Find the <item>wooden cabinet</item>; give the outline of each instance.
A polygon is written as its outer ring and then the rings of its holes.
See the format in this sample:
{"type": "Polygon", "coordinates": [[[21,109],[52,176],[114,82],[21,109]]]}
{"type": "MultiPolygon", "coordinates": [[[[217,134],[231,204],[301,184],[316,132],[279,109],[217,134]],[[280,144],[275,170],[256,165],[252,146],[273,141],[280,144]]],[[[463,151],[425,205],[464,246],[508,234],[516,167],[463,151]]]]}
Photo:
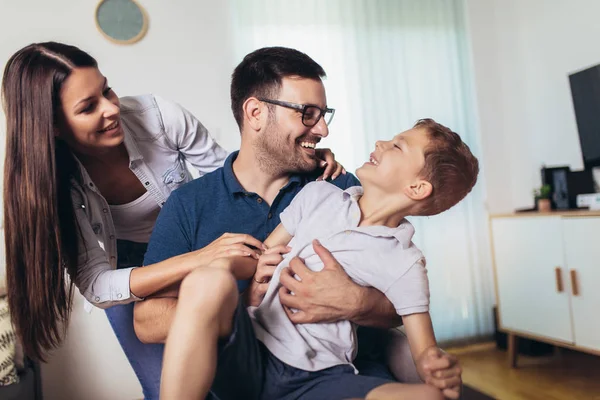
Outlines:
{"type": "Polygon", "coordinates": [[[573,213],[491,217],[491,226],[494,255],[495,277],[500,329],[509,334],[512,365],[516,362],[515,336],[525,336],[562,346],[600,354],[600,292],[597,288],[600,283],[600,214],[573,213]]]}
{"type": "Polygon", "coordinates": [[[571,299],[571,312],[573,324],[574,342],[577,346],[600,351],[600,217],[582,219],[564,219],[563,224],[565,251],[565,266],[569,271],[569,275],[571,299]]]}

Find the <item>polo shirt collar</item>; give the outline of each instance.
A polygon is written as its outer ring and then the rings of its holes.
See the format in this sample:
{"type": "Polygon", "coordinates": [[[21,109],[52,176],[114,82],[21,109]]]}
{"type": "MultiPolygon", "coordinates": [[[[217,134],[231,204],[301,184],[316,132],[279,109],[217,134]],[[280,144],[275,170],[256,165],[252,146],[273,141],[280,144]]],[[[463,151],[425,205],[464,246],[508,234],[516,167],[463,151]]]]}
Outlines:
{"type": "Polygon", "coordinates": [[[293,185],[300,184],[304,183],[303,182],[303,177],[300,175],[294,174],[296,175],[291,175],[289,180],[288,183],[280,190],[284,191],[286,190],[293,185]]]}
{"type": "Polygon", "coordinates": [[[241,185],[235,176],[233,170],[233,163],[237,157],[239,151],[233,151],[227,158],[224,163],[223,168],[224,180],[228,191],[232,194],[242,193],[243,194],[247,192],[241,185]]]}
{"type": "MultiPolygon", "coordinates": [[[[405,247],[409,247],[415,232],[413,225],[408,220],[404,219],[403,220],[398,227],[392,228],[384,226],[376,226],[362,227],[356,228],[372,236],[381,237],[394,237],[405,247]]],[[[363,193],[363,188],[360,186],[354,186],[343,191],[344,200],[349,200],[355,202],[355,206],[358,207],[358,200],[363,193]]]]}

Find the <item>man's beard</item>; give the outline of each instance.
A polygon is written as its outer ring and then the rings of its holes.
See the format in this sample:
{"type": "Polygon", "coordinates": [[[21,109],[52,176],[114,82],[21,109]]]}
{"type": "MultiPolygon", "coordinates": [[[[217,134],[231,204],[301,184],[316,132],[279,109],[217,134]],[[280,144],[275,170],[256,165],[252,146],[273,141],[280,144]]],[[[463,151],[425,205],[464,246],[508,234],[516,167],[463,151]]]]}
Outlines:
{"type": "Polygon", "coordinates": [[[307,160],[296,140],[291,142],[290,135],[281,135],[276,132],[277,127],[275,123],[271,122],[265,131],[259,136],[254,144],[255,152],[261,169],[271,174],[296,173],[312,172],[317,166],[317,158],[307,160]]]}

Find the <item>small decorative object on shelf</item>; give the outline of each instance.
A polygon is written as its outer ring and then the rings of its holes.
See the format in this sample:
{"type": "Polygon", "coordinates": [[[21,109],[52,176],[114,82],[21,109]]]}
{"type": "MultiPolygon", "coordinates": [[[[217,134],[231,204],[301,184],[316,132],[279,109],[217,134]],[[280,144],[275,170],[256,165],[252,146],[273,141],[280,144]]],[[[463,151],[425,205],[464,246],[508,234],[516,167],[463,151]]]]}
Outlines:
{"type": "Polygon", "coordinates": [[[534,190],[533,194],[536,201],[538,212],[551,212],[551,203],[550,199],[551,195],[551,186],[548,184],[544,184],[539,188],[534,190]]]}
{"type": "Polygon", "coordinates": [[[95,19],[98,30],[111,42],[119,44],[132,44],[137,42],[145,36],[148,28],[148,17],[146,12],[141,5],[134,0],[102,0],[97,6],[95,14],[95,19]]]}

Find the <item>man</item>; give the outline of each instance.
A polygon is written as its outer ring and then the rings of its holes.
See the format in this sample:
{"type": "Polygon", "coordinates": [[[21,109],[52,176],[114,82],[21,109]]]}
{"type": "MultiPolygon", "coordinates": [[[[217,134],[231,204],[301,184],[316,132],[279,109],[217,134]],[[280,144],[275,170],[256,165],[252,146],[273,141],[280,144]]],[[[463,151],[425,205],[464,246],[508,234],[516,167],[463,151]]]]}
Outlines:
{"type": "MultiPolygon", "coordinates": [[[[325,90],[321,78],[325,76],[324,70],[305,54],[287,48],[264,48],[247,55],[233,73],[231,88],[232,110],[241,132],[241,149],[229,156],[223,167],[192,182],[172,194],[160,214],[146,254],[145,264],[154,263],[173,256],[205,248],[228,232],[245,233],[263,241],[280,222],[279,215],[304,186],[318,177],[313,172],[318,163],[314,148],[328,133],[328,126],[334,111],[327,108],[325,90]]],[[[290,263],[290,272],[280,279],[284,287],[280,293],[281,304],[300,311],[288,314],[293,322],[298,323],[349,320],[363,326],[390,328],[402,323],[386,296],[374,289],[356,285],[333,258],[327,258],[323,272],[311,273],[298,258],[290,263]],[[294,273],[304,278],[300,282],[293,278],[294,273]]],[[[134,321],[137,334],[143,342],[164,343],[174,313],[176,298],[155,298],[136,304],[134,321]]],[[[267,288],[266,284],[276,264],[276,259],[272,269],[259,271],[250,281],[238,281],[239,291],[245,293],[247,305],[258,305],[267,288]]],[[[391,377],[381,360],[375,363],[360,359],[363,348],[360,338],[366,335],[378,336],[378,331],[359,332],[359,357],[355,364],[361,374],[391,377]]],[[[343,189],[360,184],[352,174],[337,176],[332,183],[343,189]]],[[[242,253],[251,254],[252,248],[239,248],[242,253]]]]}

